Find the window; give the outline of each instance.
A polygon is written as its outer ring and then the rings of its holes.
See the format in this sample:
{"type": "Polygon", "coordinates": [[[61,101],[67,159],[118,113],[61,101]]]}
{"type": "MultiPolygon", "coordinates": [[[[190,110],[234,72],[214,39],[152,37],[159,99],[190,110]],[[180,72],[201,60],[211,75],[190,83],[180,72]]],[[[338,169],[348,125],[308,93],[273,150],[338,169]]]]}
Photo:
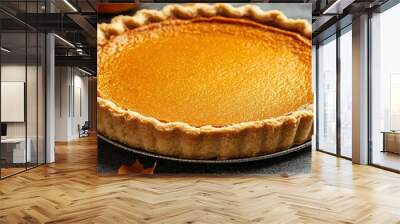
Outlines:
{"type": "Polygon", "coordinates": [[[400,38],[400,32],[392,27],[398,27],[398,21],[400,21],[400,5],[397,5],[381,13],[373,15],[371,19],[371,41],[372,39],[371,48],[371,96],[370,100],[371,108],[370,114],[371,124],[370,134],[372,143],[371,154],[371,161],[373,164],[397,170],[400,170],[400,102],[400,66],[399,59],[400,45],[397,43],[400,38]]]}
{"type": "Polygon", "coordinates": [[[352,158],[352,36],[351,25],[344,29],[340,37],[340,154],[345,157],[352,158]]]}
{"type": "Polygon", "coordinates": [[[317,140],[318,142],[317,149],[332,153],[336,153],[336,82],[336,37],[334,36],[328,39],[325,43],[320,44],[318,48],[318,91],[317,95],[318,99],[318,115],[317,140]]]}

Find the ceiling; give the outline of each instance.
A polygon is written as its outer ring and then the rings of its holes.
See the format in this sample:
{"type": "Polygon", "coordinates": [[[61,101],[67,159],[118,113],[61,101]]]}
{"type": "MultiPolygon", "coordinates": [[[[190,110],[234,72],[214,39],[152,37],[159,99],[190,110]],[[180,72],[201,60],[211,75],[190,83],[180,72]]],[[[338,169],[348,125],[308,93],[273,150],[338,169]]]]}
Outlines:
{"type": "MultiPolygon", "coordinates": [[[[95,72],[96,68],[96,34],[97,16],[95,7],[97,0],[0,0],[0,25],[2,33],[2,45],[11,51],[2,60],[16,61],[35,60],[38,51],[40,51],[45,45],[41,43],[37,44],[36,36],[44,32],[51,32],[59,35],[55,39],[56,66],[59,63],[77,66],[81,66],[95,72]],[[72,58],[60,57],[58,56],[67,56],[72,58]],[[77,64],[71,64],[73,62],[77,64]]],[[[4,50],[1,55],[5,55],[4,50]]],[[[43,40],[42,37],[37,40],[43,40]]]]}
{"type": "MultiPolygon", "coordinates": [[[[0,6],[8,8],[15,12],[25,12],[42,13],[46,12],[46,0],[1,0],[0,6]]],[[[68,0],[68,2],[80,12],[95,12],[96,0],[68,0]]],[[[47,2],[51,4],[51,7],[54,7],[54,12],[73,12],[73,10],[66,4],[64,0],[47,0],[47,2]]]]}
{"type": "MultiPolygon", "coordinates": [[[[332,26],[333,26],[340,20],[341,20],[347,16],[350,16],[346,19],[351,23],[352,16],[357,16],[361,13],[371,9],[373,9],[385,3],[390,0],[247,0],[240,0],[235,2],[272,3],[312,3],[312,12],[313,38],[314,41],[319,41],[317,40],[327,34],[320,35],[332,26]]],[[[150,3],[155,2],[165,3],[168,2],[188,2],[184,0],[167,1],[169,0],[146,0],[141,2],[138,8],[139,8],[150,3]]],[[[98,2],[134,2],[136,1],[122,0],[98,0],[98,2]]],[[[203,2],[232,2],[231,0],[207,0],[203,2]]],[[[110,18],[107,18],[103,21],[106,21],[110,18]]],[[[201,0],[196,2],[202,2],[201,0]]],[[[340,25],[346,25],[345,23],[340,25]]]]}
{"type": "MultiPolygon", "coordinates": [[[[45,0],[0,0],[0,24],[2,32],[2,45],[13,50],[8,54],[9,58],[27,56],[28,60],[37,50],[36,35],[29,34],[30,31],[49,32],[55,32],[63,39],[55,38],[56,51],[56,56],[60,56],[58,61],[62,64],[66,64],[70,62],[78,63],[82,62],[82,66],[90,67],[91,70],[96,71],[96,27],[97,23],[96,0],[47,0],[47,5],[45,0]],[[26,39],[20,32],[24,33],[28,32],[26,39]],[[74,45],[74,47],[62,40],[66,40],[74,45]],[[27,50],[24,49],[27,41],[27,50]]],[[[291,3],[312,3],[313,42],[317,42],[337,29],[333,28],[339,20],[346,21],[342,18],[350,17],[349,21],[351,22],[351,17],[383,4],[389,0],[278,0],[260,1],[256,0],[250,2],[291,3]]],[[[113,0],[97,0],[97,3],[106,2],[134,2],[136,1],[113,0]]],[[[138,9],[153,1],[147,0],[140,4],[138,9]]],[[[156,0],[152,2],[166,2],[166,0],[160,1],[156,0]]],[[[42,46],[43,45],[39,45],[39,50],[42,46]]],[[[222,2],[219,0],[214,2],[222,2]]]]}

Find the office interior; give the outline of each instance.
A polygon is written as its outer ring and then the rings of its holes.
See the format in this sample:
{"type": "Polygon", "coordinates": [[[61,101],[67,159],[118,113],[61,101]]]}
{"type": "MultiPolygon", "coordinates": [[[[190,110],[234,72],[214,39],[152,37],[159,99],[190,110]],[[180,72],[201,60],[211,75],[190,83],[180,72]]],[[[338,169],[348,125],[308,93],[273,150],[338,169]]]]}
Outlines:
{"type": "MultiPolygon", "coordinates": [[[[1,124],[2,135],[1,154],[1,178],[8,176],[42,164],[55,162],[54,143],[75,140],[96,130],[95,108],[96,94],[96,35],[96,1],[5,0],[0,3],[1,33],[1,124]]],[[[400,71],[396,55],[399,50],[396,42],[400,34],[394,27],[400,19],[400,5],[395,1],[304,1],[313,4],[313,70],[315,101],[315,124],[314,149],[358,163],[371,165],[400,172],[400,136],[400,103],[397,99],[400,89],[400,71]]]]}
{"type": "Polygon", "coordinates": [[[3,0],[0,4],[0,38],[1,54],[0,58],[1,108],[0,179],[5,178],[44,164],[55,162],[55,144],[62,142],[74,141],[93,133],[96,128],[95,108],[96,98],[96,24],[95,1],[80,1],[75,4],[69,4],[63,1],[3,0]]]}
{"type": "Polygon", "coordinates": [[[91,0],[0,0],[0,114],[1,132],[0,157],[0,223],[116,223],[359,223],[399,223],[400,193],[400,64],[398,59],[400,32],[400,2],[396,0],[292,0],[246,1],[242,2],[295,3],[312,3],[312,33],[314,112],[314,130],[312,152],[312,173],[303,175],[293,175],[286,173],[275,175],[128,175],[102,176],[97,173],[96,113],[96,3],[130,2],[136,10],[148,3],[165,1],[91,0]]]}

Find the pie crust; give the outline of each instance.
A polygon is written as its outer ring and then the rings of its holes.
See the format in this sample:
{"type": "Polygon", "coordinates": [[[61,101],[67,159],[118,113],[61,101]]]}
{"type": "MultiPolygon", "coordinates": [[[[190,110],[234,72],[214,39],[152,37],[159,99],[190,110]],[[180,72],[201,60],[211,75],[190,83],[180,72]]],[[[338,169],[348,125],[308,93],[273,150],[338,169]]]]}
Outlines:
{"type": "MultiPolygon", "coordinates": [[[[110,139],[115,140],[132,147],[140,148],[153,153],[180,158],[197,159],[228,159],[264,155],[281,151],[310,140],[313,132],[313,107],[312,103],[305,105],[294,111],[282,116],[256,121],[243,122],[231,125],[219,126],[206,125],[199,127],[183,122],[172,122],[162,121],[119,106],[107,98],[103,98],[100,91],[98,97],[97,124],[98,132],[110,139]]],[[[174,4],[168,5],[161,10],[140,10],[133,16],[117,16],[108,24],[99,24],[97,32],[98,51],[101,55],[101,47],[114,37],[128,30],[134,29],[147,24],[160,22],[165,20],[176,19],[184,20],[199,17],[212,17],[216,16],[230,18],[243,18],[299,34],[306,38],[311,39],[311,29],[309,23],[303,20],[297,20],[289,19],[279,11],[263,11],[256,6],[248,5],[236,8],[228,4],[194,4],[182,5],[174,4]]]]}

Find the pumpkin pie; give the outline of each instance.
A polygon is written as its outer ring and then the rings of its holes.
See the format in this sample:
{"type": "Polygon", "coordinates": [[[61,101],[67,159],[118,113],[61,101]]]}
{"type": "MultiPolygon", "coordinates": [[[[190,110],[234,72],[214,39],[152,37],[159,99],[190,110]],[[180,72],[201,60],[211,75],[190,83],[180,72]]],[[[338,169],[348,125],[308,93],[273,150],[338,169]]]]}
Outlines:
{"type": "Polygon", "coordinates": [[[252,4],[235,8],[229,4],[191,4],[187,5],[171,4],[160,10],[142,10],[131,16],[116,16],[109,24],[98,24],[98,132],[108,138],[130,146],[154,153],[178,158],[199,159],[227,159],[249,157],[274,153],[310,141],[313,131],[313,100],[311,74],[311,27],[306,21],[290,19],[278,11],[263,11],[252,4]]]}

